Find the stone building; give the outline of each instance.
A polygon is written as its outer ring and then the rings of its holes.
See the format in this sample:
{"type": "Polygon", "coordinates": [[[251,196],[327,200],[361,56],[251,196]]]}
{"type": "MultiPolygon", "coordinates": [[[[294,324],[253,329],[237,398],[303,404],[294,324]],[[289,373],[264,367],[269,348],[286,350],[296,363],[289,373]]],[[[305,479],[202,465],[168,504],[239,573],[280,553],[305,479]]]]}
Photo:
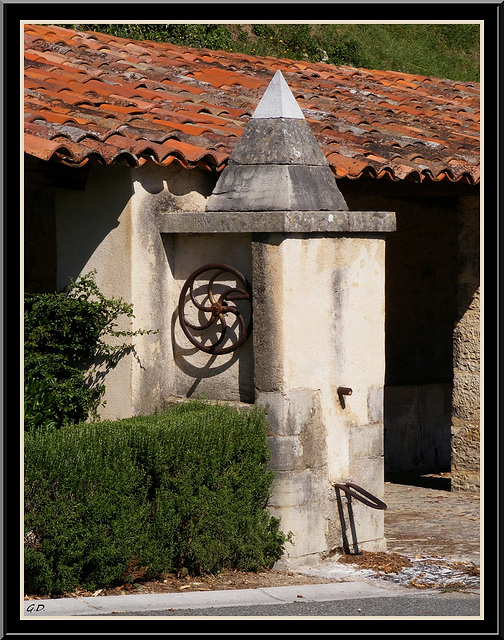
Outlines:
{"type": "MultiPolygon", "coordinates": [[[[249,404],[256,401],[258,373],[252,339],[238,350],[217,356],[197,350],[184,337],[177,314],[180,289],[194,268],[217,262],[235,266],[258,290],[256,227],[229,225],[212,203],[216,186],[276,71],[280,70],[331,171],[342,204],[332,211],[393,213],[396,226],[377,241],[374,258],[356,249],[353,275],[338,284],[348,301],[367,299],[370,307],[355,307],[352,322],[341,320],[341,348],[366,350],[370,317],[383,319],[383,354],[376,340],[368,342],[368,361],[354,363],[355,371],[385,383],[364,382],[376,393],[346,397],[345,421],[352,412],[359,430],[354,443],[364,467],[374,423],[383,425],[385,477],[451,471],[451,490],[476,490],[479,486],[480,381],[479,182],[479,85],[398,73],[258,57],[126,40],[96,33],[81,33],[56,27],[25,25],[24,259],[26,292],[61,290],[71,278],[95,269],[101,291],[133,303],[135,315],[131,328],[157,329],[158,334],[139,337],[135,352],[108,374],[105,417],[113,418],[151,412],[173,399],[204,394],[212,398],[249,404]],[[183,213],[198,214],[200,227],[175,227],[183,213]],[[377,276],[383,249],[383,282],[373,285],[377,276]]],[[[285,282],[282,295],[295,301],[289,316],[282,315],[281,343],[306,350],[303,367],[291,364],[292,393],[302,396],[306,381],[322,365],[331,385],[352,387],[354,382],[339,379],[317,339],[328,324],[340,322],[332,299],[309,294],[330,287],[316,267],[323,241],[293,244],[289,252],[262,257],[313,279],[303,298],[297,297],[296,281],[285,282]]],[[[262,326],[279,331],[274,322],[276,298],[254,312],[254,340],[260,340],[262,326]]],[[[293,420],[307,425],[313,417],[296,411],[293,420]]],[[[367,240],[370,231],[355,229],[355,242],[367,240]]],[[[304,442],[304,451],[316,451],[320,444],[304,442]]],[[[292,434],[292,456],[300,441],[292,434]]],[[[381,540],[377,524],[373,540],[381,540]]],[[[265,155],[255,162],[268,165],[265,155]]]]}

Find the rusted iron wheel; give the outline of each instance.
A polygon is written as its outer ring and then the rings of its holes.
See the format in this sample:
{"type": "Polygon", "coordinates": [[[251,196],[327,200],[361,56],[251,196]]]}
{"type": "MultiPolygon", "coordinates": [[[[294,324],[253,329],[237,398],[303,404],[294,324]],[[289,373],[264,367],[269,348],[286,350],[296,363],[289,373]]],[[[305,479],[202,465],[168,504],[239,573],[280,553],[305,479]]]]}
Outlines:
{"type": "Polygon", "coordinates": [[[237,349],[245,343],[252,331],[252,313],[247,326],[241,312],[236,306],[227,303],[240,300],[248,300],[251,304],[252,296],[251,287],[244,275],[232,266],[221,263],[210,263],[195,270],[188,278],[182,288],[179,299],[178,312],[180,325],[184,333],[190,342],[201,351],[211,354],[220,355],[229,353],[237,349]],[[197,301],[194,290],[194,285],[199,276],[208,271],[216,271],[208,280],[206,291],[207,304],[197,301]],[[209,315],[208,319],[198,324],[189,321],[185,314],[185,306],[189,301],[200,311],[209,315]],[[218,277],[224,274],[232,274],[237,282],[237,287],[227,287],[218,295],[213,291],[218,277]],[[210,344],[205,344],[205,340],[196,338],[193,332],[204,332],[214,325],[218,327],[219,335],[216,341],[210,344]],[[226,314],[233,314],[238,324],[238,338],[228,346],[224,346],[227,340],[231,338],[226,319],[226,314]],[[189,292],[189,299],[185,298],[189,292]]]}

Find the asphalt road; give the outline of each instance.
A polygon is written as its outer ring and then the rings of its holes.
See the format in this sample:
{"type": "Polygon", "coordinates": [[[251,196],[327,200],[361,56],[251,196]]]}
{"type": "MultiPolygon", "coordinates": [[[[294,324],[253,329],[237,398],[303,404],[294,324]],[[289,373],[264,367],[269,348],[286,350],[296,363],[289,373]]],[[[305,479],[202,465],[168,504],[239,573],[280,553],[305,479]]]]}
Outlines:
{"type": "Polygon", "coordinates": [[[374,580],[365,580],[355,573],[349,581],[311,585],[186,593],[144,594],[120,596],[66,598],[51,600],[26,601],[24,605],[26,619],[68,616],[84,618],[94,617],[109,618],[129,617],[156,618],[169,616],[182,618],[199,616],[208,618],[225,617],[245,617],[258,618],[342,616],[356,617],[451,617],[478,618],[480,614],[480,594],[469,590],[461,591],[439,589],[435,590],[420,590],[374,580]]]}
{"type": "Polygon", "coordinates": [[[418,594],[403,596],[337,600],[327,601],[304,601],[275,605],[230,606],[188,609],[170,609],[104,614],[112,617],[135,616],[161,617],[172,616],[183,617],[196,616],[217,617],[221,616],[242,617],[318,617],[322,616],[367,617],[426,617],[430,616],[445,617],[478,617],[480,613],[480,599],[478,594],[453,593],[418,594]]]}

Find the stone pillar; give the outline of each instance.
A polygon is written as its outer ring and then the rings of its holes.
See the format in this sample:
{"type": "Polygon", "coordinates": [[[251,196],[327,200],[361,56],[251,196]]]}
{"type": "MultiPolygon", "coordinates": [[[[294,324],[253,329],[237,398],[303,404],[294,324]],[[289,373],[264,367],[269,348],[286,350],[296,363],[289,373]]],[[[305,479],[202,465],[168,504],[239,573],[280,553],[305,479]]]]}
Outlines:
{"type": "MultiPolygon", "coordinates": [[[[395,229],[395,214],[388,212],[350,212],[324,156],[280,71],[276,73],[238,142],[207,203],[206,212],[165,215],[159,220],[162,233],[251,233],[252,257],[254,386],[257,403],[266,408],[270,427],[271,469],[276,473],[268,509],[281,520],[281,530],[293,535],[280,564],[287,568],[316,559],[343,546],[334,483],[351,481],[381,499],[383,494],[383,393],[385,361],[384,306],[385,234],[395,229]],[[338,394],[338,388],[352,388],[352,395],[338,394]]],[[[356,532],[360,549],[384,550],[383,513],[353,500],[356,532]]]]}
{"type": "Polygon", "coordinates": [[[458,211],[459,216],[458,247],[457,321],[454,330],[454,371],[452,405],[452,432],[451,489],[457,491],[478,491],[480,484],[480,296],[479,279],[479,231],[480,217],[478,197],[467,197],[460,200],[458,211]]]}
{"type": "MultiPolygon", "coordinates": [[[[282,563],[292,566],[342,546],[341,531],[333,484],[350,480],[383,500],[383,391],[385,364],[384,341],[384,236],[376,232],[367,234],[341,234],[324,237],[306,234],[256,234],[252,243],[254,306],[254,365],[257,402],[267,408],[270,429],[271,465],[276,475],[270,510],[281,519],[283,531],[293,531],[293,545],[288,547],[282,563]],[[352,388],[352,396],[338,395],[340,387],[352,388]]],[[[353,501],[359,549],[384,550],[383,513],[353,501]]]]}

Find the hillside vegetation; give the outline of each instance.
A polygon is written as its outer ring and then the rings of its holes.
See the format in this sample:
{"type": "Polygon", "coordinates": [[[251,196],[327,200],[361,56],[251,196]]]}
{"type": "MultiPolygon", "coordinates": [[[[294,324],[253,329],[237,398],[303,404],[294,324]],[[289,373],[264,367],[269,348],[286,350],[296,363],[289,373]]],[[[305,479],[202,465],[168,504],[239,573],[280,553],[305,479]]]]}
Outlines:
{"type": "Polygon", "coordinates": [[[81,24],[63,25],[74,29],[104,32],[112,35],[140,40],[151,40],[195,47],[236,51],[254,55],[293,59],[303,59],[315,62],[403,72],[469,82],[480,82],[480,26],[476,24],[293,24],[81,24]]]}

